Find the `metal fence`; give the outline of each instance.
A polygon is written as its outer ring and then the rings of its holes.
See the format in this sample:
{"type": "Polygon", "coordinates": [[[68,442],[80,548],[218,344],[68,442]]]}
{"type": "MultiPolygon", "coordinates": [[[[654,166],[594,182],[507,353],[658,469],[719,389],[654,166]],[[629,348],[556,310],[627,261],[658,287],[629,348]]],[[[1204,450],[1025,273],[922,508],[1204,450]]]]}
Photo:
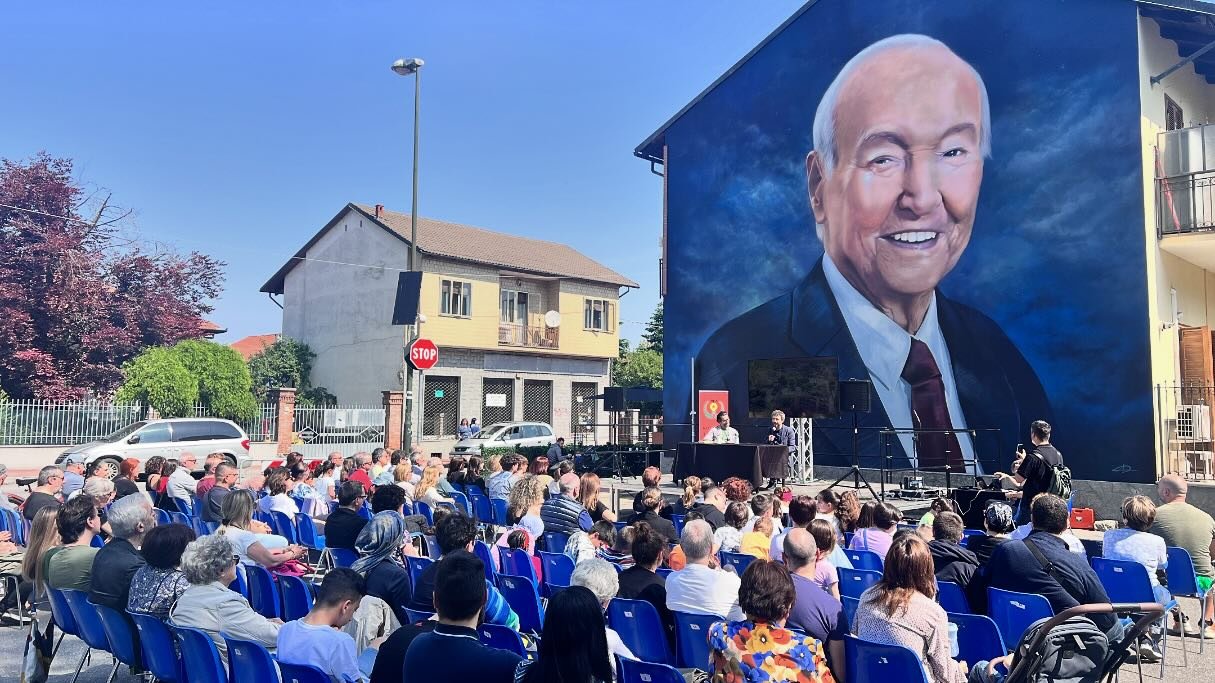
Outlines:
{"type": "Polygon", "coordinates": [[[1158,466],[1162,472],[1180,474],[1189,478],[1211,479],[1215,454],[1215,435],[1212,430],[1212,410],[1215,405],[1215,384],[1161,384],[1156,387],[1158,414],[1158,434],[1160,445],[1161,461],[1158,466]]]}
{"type": "Polygon", "coordinates": [[[292,449],[302,453],[307,459],[322,458],[331,452],[342,452],[346,457],[360,451],[367,451],[384,446],[385,409],[381,406],[365,405],[350,405],[323,407],[309,407],[297,405],[295,409],[293,431],[295,437],[292,449]]]}
{"type": "MultiPolygon", "coordinates": [[[[0,402],[0,445],[74,445],[100,440],[132,423],[156,415],[147,406],[137,403],[128,404],[106,403],[98,401],[72,402],[58,402],[22,399],[0,402]]],[[[262,404],[253,419],[240,423],[252,442],[273,441],[276,435],[277,404],[262,404]]],[[[191,417],[215,417],[205,406],[197,405],[190,412],[191,417]]]]}

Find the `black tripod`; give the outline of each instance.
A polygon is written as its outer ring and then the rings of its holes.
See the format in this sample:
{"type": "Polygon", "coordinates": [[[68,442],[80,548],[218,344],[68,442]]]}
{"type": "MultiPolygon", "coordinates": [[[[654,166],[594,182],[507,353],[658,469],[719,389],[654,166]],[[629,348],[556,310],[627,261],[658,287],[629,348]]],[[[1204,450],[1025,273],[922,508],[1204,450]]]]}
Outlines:
{"type": "Polygon", "coordinates": [[[884,497],[879,497],[861,471],[859,464],[859,411],[854,408],[851,412],[853,416],[852,449],[853,464],[850,469],[828,487],[830,489],[840,486],[845,480],[852,478],[851,488],[858,491],[863,487],[869,491],[874,500],[884,500],[884,497]]]}

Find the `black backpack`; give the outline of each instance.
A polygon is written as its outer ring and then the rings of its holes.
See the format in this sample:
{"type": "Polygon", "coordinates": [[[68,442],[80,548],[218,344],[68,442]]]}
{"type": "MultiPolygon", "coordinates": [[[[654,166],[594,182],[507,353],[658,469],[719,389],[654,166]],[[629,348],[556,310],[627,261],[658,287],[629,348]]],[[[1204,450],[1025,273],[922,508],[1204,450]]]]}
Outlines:
{"type": "Polygon", "coordinates": [[[1102,679],[1109,650],[1108,637],[1089,619],[1082,616],[1074,616],[1053,627],[1036,649],[1031,649],[1048,618],[1038,620],[1026,631],[1017,647],[1013,673],[1024,675],[1010,676],[1005,683],[1097,683],[1102,679]]]}

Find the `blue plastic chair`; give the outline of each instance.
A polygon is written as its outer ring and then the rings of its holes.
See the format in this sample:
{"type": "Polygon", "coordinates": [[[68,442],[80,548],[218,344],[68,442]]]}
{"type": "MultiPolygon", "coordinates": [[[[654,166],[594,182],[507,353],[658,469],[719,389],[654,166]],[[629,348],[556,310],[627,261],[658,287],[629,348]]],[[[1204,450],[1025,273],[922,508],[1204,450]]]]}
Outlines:
{"type": "Polygon", "coordinates": [[[455,502],[457,508],[463,511],[471,517],[475,517],[475,511],[468,497],[459,491],[455,491],[450,496],[455,502]]]}
{"type": "Polygon", "coordinates": [[[1008,653],[995,622],[987,616],[947,612],[948,621],[957,625],[958,629],[957,637],[959,649],[959,660],[972,664],[985,660],[989,661],[1008,653]]]}
{"type": "MultiPolygon", "coordinates": [[[[1113,603],[1150,603],[1157,602],[1146,568],[1137,562],[1095,557],[1091,559],[1091,565],[1113,603]]],[[[1161,662],[1161,676],[1164,677],[1164,668],[1167,657],[1167,638],[1161,641],[1163,648],[1161,662]]],[[[1177,606],[1177,600],[1171,600],[1165,605],[1166,613],[1177,606]]],[[[1166,617],[1162,614],[1161,619],[1162,624],[1166,617]]]]}
{"type": "Polygon", "coordinates": [[[415,610],[406,608],[405,611],[410,624],[414,624],[426,621],[433,617],[435,613],[433,612],[415,610]]]}
{"type": "Polygon", "coordinates": [[[508,627],[494,624],[484,623],[478,627],[479,640],[485,646],[512,652],[525,659],[529,658],[526,647],[519,633],[508,627]]]}
{"type": "Polygon", "coordinates": [[[724,617],[673,611],[676,629],[676,666],[680,668],[696,668],[710,671],[710,652],[708,641],[710,626],[716,622],[725,621],[724,617]]]}
{"type": "Polygon", "coordinates": [[[876,571],[841,568],[837,570],[839,578],[839,588],[841,596],[853,597],[859,599],[865,590],[882,579],[882,574],[876,571]]]}
{"type": "Polygon", "coordinates": [[[280,575],[277,579],[282,602],[282,617],[284,621],[292,621],[303,617],[310,611],[313,605],[313,594],[309,584],[299,577],[280,575]]]}
{"type": "Polygon", "coordinates": [[[476,520],[480,523],[487,524],[491,522],[492,516],[492,507],[488,498],[480,494],[469,492],[468,497],[473,510],[473,514],[476,520]]]}
{"type": "Polygon", "coordinates": [[[188,683],[228,683],[227,674],[223,666],[216,644],[206,632],[198,629],[173,626],[172,630],[180,648],[182,660],[182,670],[188,673],[188,683]]]}
{"type": "Polygon", "coordinates": [[[506,500],[495,498],[490,498],[491,514],[491,522],[496,526],[508,526],[508,508],[506,500]]]}
{"type": "MultiPolygon", "coordinates": [[[[65,635],[72,635],[83,640],[79,634],[80,630],[73,612],[64,591],[47,587],[47,590],[54,624],[62,633],[54,649],[56,653],[65,635]]],[[[76,680],[91,649],[85,641],[85,646],[75,671],[73,682],[76,680]]]]}
{"type": "Polygon", "coordinates": [[[544,546],[547,552],[560,554],[564,552],[569,540],[569,534],[558,532],[546,532],[543,534],[544,546]]]}
{"type": "Polygon", "coordinates": [[[269,526],[274,530],[274,523],[273,519],[269,513],[258,509],[253,512],[252,517],[253,519],[261,522],[269,526]]]}
{"type": "Polygon", "coordinates": [[[569,586],[574,568],[574,562],[569,556],[556,552],[542,552],[537,553],[541,559],[544,572],[544,581],[547,586],[569,586]]]}
{"type": "Polygon", "coordinates": [[[948,581],[937,581],[938,594],[937,595],[937,601],[945,611],[951,613],[970,614],[971,611],[967,597],[961,586],[956,583],[948,581]]]}
{"type": "Polygon", "coordinates": [[[529,577],[507,574],[498,574],[498,588],[501,593],[518,617],[520,622],[519,627],[520,631],[538,634],[542,632],[543,622],[543,611],[535,584],[529,577]]]}
{"type": "Polygon", "coordinates": [[[246,573],[243,565],[237,564],[236,578],[228,586],[229,589],[239,593],[248,600],[250,599],[250,592],[246,573]]]}
{"type": "MultiPolygon", "coordinates": [[[[66,589],[61,592],[76,622],[78,636],[90,650],[109,652],[108,638],[100,618],[93,605],[87,601],[87,594],[81,591],[66,589]]],[[[111,679],[119,664],[115,658],[115,665],[111,673],[111,679]]]]}
{"type": "Polygon", "coordinates": [[[90,602],[98,616],[109,644],[109,650],[116,660],[115,671],[119,662],[132,667],[139,668],[142,660],[138,635],[133,623],[125,613],[106,606],[90,602]]]}
{"type": "Polygon", "coordinates": [[[409,570],[411,585],[417,586],[420,577],[427,567],[428,567],[436,561],[430,558],[411,556],[406,557],[409,570]]]}
{"type": "Polygon", "coordinates": [[[465,493],[471,498],[474,495],[486,497],[486,493],[481,487],[474,484],[465,484],[463,488],[465,493]]]}
{"type": "Polygon", "coordinates": [[[414,506],[415,510],[415,514],[422,515],[425,519],[428,525],[433,526],[433,512],[431,506],[421,501],[415,501],[414,506]]]}
{"type": "Polygon", "coordinates": [[[850,631],[854,627],[855,617],[859,607],[859,598],[841,595],[841,600],[843,611],[850,631]]]}
{"type": "Polygon", "coordinates": [[[490,546],[481,540],[476,540],[474,543],[473,553],[481,559],[484,565],[486,579],[492,584],[496,584],[496,570],[492,560],[490,546]]]}
{"type": "Polygon", "coordinates": [[[191,517],[181,512],[167,512],[170,519],[170,523],[182,524],[186,526],[192,526],[191,517]]]}
{"type": "Polygon", "coordinates": [[[270,515],[272,522],[271,526],[275,533],[286,538],[290,544],[299,544],[299,535],[297,531],[293,517],[276,510],[271,510],[270,515]]]}
{"type": "Polygon", "coordinates": [[[234,638],[225,633],[221,632],[227,651],[229,683],[262,683],[277,680],[277,673],[274,660],[267,649],[259,643],[234,638]]]}
{"type": "Polygon", "coordinates": [[[685,524],[686,516],[685,514],[671,514],[671,520],[675,529],[677,536],[682,536],[682,532],[685,524]]]}
{"type": "MultiPolygon", "coordinates": [[[[1166,549],[1168,562],[1166,570],[1168,589],[1174,598],[1185,597],[1191,597],[1198,600],[1200,614],[1206,594],[1197,584],[1195,568],[1191,557],[1187,550],[1179,547],[1169,547],[1166,549]]],[[[1200,629],[1200,654],[1205,650],[1205,630],[1200,629]]]]}
{"type": "Polygon", "coordinates": [[[281,618],[281,600],[274,576],[264,567],[254,564],[245,564],[244,568],[249,589],[249,601],[252,609],[267,618],[281,618]]]}
{"type": "Polygon", "coordinates": [[[513,550],[507,547],[497,546],[501,563],[501,573],[527,577],[535,586],[539,587],[539,579],[535,573],[535,568],[531,560],[531,556],[521,549],[513,550]]]}
{"type": "Polygon", "coordinates": [[[915,682],[927,683],[926,673],[918,657],[910,648],[898,645],[888,645],[873,643],[847,633],[845,640],[846,675],[845,683],[882,681],[915,682]]]}
{"type": "Polygon", "coordinates": [[[349,568],[358,558],[357,552],[351,549],[343,548],[333,548],[331,547],[327,549],[336,567],[349,568]]]}
{"type": "Polygon", "coordinates": [[[323,671],[311,665],[300,665],[281,663],[281,661],[278,665],[281,676],[281,683],[333,683],[328,675],[323,671]]]}
{"type": "Polygon", "coordinates": [[[325,541],[324,536],[319,534],[313,519],[307,515],[302,513],[296,516],[295,525],[299,538],[299,543],[313,550],[324,550],[325,546],[325,541]]]}
{"type": "Polygon", "coordinates": [[[723,566],[731,566],[735,568],[737,575],[741,576],[752,561],[756,560],[755,556],[743,553],[725,552],[720,553],[723,566]]]}
{"type": "Polygon", "coordinates": [[[1023,593],[988,587],[988,614],[997,626],[1003,642],[1011,648],[1016,648],[1026,630],[1038,619],[1054,616],[1054,612],[1046,598],[1040,595],[1023,593]]]}
{"type": "Polygon", "coordinates": [[[100,535],[96,535],[91,538],[90,544],[91,547],[101,549],[105,544],[105,540],[100,535]]]}
{"type": "Polygon", "coordinates": [[[677,669],[667,664],[633,660],[616,655],[618,683],[684,683],[685,679],[677,669]]]}
{"type": "Polygon", "coordinates": [[[373,516],[370,506],[366,503],[364,503],[357,512],[358,515],[366,520],[370,521],[373,516]]]}
{"type": "Polygon", "coordinates": [[[158,508],[154,508],[154,512],[157,519],[157,525],[161,526],[173,523],[173,520],[169,512],[163,509],[156,507],[158,508]]]}
{"type": "Polygon", "coordinates": [[[181,670],[181,663],[173,637],[165,623],[153,616],[135,613],[130,613],[138,634],[143,665],[160,683],[178,683],[185,680],[181,670]]]}
{"type": "Polygon", "coordinates": [[[845,550],[845,554],[848,558],[852,565],[853,569],[875,571],[879,573],[883,571],[883,561],[881,556],[874,552],[863,550],[845,550]]]}
{"type": "Polygon", "coordinates": [[[617,533],[619,533],[629,526],[628,522],[624,521],[617,521],[613,523],[613,524],[617,533]]]}
{"type": "Polygon", "coordinates": [[[667,665],[671,664],[674,660],[661,619],[657,610],[651,603],[641,600],[615,598],[610,601],[607,612],[609,626],[617,632],[623,642],[636,657],[644,661],[667,665]]]}
{"type": "Polygon", "coordinates": [[[844,536],[844,540],[842,548],[845,549],[851,544],[852,539],[854,536],[854,532],[845,531],[843,535],[844,536]]]}
{"type": "Polygon", "coordinates": [[[974,537],[978,537],[985,536],[986,532],[982,530],[970,529],[963,529],[963,544],[965,544],[967,539],[974,537]]]}
{"type": "Polygon", "coordinates": [[[219,527],[219,523],[213,522],[203,521],[202,524],[205,530],[205,535],[208,535],[216,533],[219,527]]]}

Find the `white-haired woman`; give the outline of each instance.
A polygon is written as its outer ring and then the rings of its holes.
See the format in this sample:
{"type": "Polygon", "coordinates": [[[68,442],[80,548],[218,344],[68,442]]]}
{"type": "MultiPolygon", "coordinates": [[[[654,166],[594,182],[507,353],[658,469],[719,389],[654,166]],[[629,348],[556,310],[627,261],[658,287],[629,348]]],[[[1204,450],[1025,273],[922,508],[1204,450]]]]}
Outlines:
{"type": "Polygon", "coordinates": [[[113,481],[105,477],[95,476],[87,479],[77,495],[84,496],[92,499],[99,512],[101,523],[101,536],[107,541],[112,536],[112,530],[108,520],[107,507],[115,498],[116,489],[113,481]]]}
{"type": "MultiPolygon", "coordinates": [[[[571,586],[583,586],[594,594],[604,610],[619,591],[618,571],[606,560],[596,558],[582,561],[578,563],[571,577],[571,586]]],[[[615,674],[615,654],[631,659],[637,659],[614,630],[607,626],[606,632],[610,663],[615,674]]]]}
{"type": "Polygon", "coordinates": [[[234,548],[225,536],[208,534],[189,543],[181,556],[180,569],[190,584],[170,611],[170,621],[176,626],[200,629],[208,634],[216,644],[222,659],[227,662],[226,644],[221,632],[238,639],[256,642],[274,651],[281,622],[276,619],[268,619],[255,612],[241,594],[227,587],[236,578],[237,564],[234,548]]]}

